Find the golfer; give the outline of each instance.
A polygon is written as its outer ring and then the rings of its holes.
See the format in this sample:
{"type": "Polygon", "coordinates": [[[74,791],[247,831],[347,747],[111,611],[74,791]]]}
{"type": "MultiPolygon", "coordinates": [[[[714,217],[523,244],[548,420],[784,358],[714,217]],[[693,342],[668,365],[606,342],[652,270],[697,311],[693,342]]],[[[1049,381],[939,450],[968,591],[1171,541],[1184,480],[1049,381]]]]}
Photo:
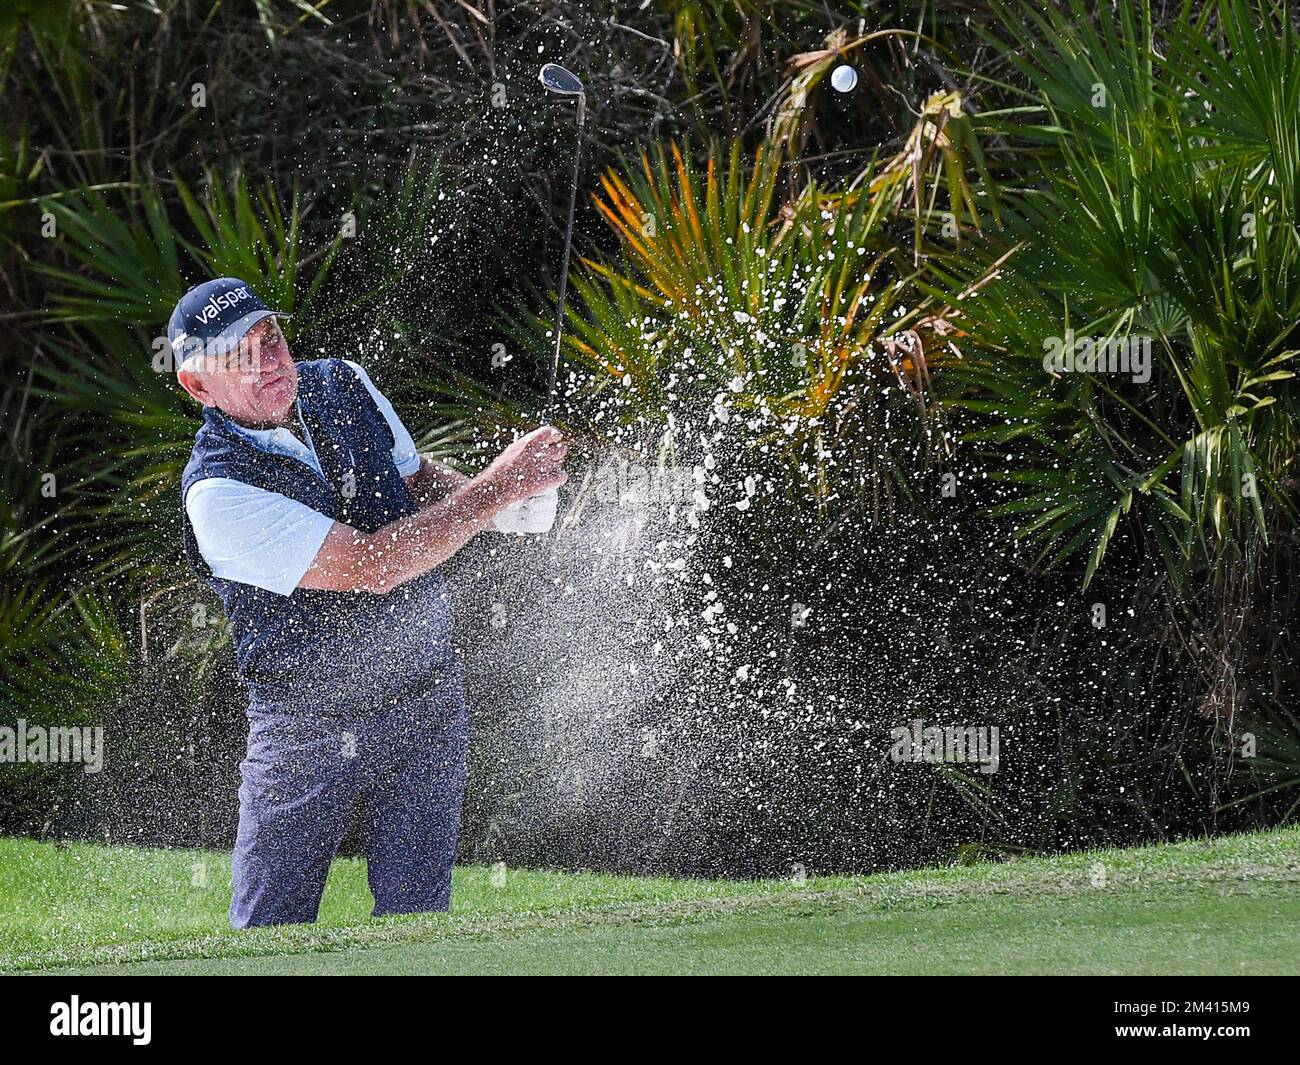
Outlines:
{"type": "Polygon", "coordinates": [[[410,434],[360,366],[337,357],[294,363],[274,312],[241,279],[219,278],[189,290],[175,308],[167,329],[181,386],[205,408],[182,482],[184,552],[190,564],[216,590],[230,623],[237,665],[250,694],[247,756],[241,765],[239,828],[233,858],[232,928],[315,920],[331,860],[350,825],[359,824],[377,915],[447,909],[460,822],[469,728],[459,669],[451,644],[452,616],[438,567],[481,531],[542,532],[553,523],[566,446],[557,430],[543,426],[512,443],[479,475],[470,479],[418,453],[410,434]]]}

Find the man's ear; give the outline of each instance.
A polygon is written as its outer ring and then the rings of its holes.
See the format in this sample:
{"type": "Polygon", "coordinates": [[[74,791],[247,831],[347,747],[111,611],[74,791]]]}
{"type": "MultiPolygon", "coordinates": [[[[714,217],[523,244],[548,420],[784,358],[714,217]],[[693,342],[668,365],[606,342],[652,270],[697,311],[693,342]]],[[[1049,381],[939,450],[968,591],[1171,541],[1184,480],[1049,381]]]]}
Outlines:
{"type": "Polygon", "coordinates": [[[185,391],[204,406],[214,405],[212,398],[202,374],[195,371],[182,369],[177,373],[178,381],[185,391]]]}

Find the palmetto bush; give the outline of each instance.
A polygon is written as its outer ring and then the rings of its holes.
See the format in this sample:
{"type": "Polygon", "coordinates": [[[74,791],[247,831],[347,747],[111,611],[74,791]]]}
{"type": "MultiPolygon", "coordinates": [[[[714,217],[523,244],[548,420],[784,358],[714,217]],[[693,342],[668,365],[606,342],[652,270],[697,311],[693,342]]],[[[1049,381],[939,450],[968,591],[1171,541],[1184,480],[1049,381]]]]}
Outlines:
{"type": "MultiPolygon", "coordinates": [[[[765,476],[765,493],[779,492],[811,513],[852,509],[875,521],[891,513],[897,498],[915,492],[917,474],[931,468],[945,450],[944,432],[925,406],[931,360],[948,346],[946,325],[920,313],[898,183],[879,194],[835,194],[809,183],[794,202],[784,201],[780,152],[767,148],[749,160],[736,142],[696,167],[677,144],[660,145],[624,170],[604,175],[596,206],[619,239],[620,256],[585,259],[573,278],[563,350],[573,418],[611,442],[649,455],[647,461],[699,464],[705,454],[700,441],[711,434],[743,472],[721,491],[743,506],[756,489],[744,477],[765,476]]],[[[531,316],[518,336],[539,356],[551,327],[545,316],[531,316]]],[[[725,474],[708,465],[705,479],[715,486],[725,474]]]]}
{"type": "Polygon", "coordinates": [[[1001,510],[1047,563],[1078,565],[1085,585],[1115,553],[1146,560],[1192,617],[1185,635],[1188,666],[1202,674],[1203,709],[1230,722],[1250,691],[1274,699],[1292,688],[1274,636],[1292,653],[1284,619],[1271,614],[1294,558],[1298,403],[1294,361],[1300,346],[1300,55],[1294,30],[1238,0],[1222,0],[1157,28],[1141,11],[1121,4],[1121,18],[1090,20],[1085,9],[1007,12],[1001,43],[1021,76],[1027,103],[1004,127],[1040,160],[1032,188],[1008,199],[1006,224],[983,248],[953,258],[934,271],[954,322],[973,338],[943,374],[951,404],[978,412],[984,425],[972,435],[1009,489],[1001,510]],[[1068,337],[1149,337],[1153,365],[1149,383],[1121,373],[1048,373],[1044,353],[1068,337]]]}

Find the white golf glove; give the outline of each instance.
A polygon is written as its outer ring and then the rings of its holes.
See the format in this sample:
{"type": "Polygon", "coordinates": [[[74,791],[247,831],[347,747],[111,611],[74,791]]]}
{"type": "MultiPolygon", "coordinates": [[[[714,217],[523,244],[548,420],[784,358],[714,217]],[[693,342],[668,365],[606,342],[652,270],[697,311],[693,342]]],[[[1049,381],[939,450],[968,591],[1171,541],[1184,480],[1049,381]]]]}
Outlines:
{"type": "Polygon", "coordinates": [[[558,505],[558,488],[552,488],[527,499],[510,505],[497,514],[494,520],[494,527],[498,532],[537,534],[549,531],[555,521],[558,505]]]}

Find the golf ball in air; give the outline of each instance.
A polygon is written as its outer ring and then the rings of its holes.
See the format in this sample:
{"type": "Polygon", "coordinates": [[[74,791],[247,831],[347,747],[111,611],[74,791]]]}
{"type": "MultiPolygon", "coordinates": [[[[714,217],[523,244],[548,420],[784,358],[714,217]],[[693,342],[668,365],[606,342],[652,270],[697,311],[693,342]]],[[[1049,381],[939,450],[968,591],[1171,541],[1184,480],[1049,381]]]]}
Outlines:
{"type": "Polygon", "coordinates": [[[858,76],[855,69],[846,64],[841,64],[832,71],[831,80],[832,87],[838,92],[845,93],[852,91],[857,84],[858,76]]]}

